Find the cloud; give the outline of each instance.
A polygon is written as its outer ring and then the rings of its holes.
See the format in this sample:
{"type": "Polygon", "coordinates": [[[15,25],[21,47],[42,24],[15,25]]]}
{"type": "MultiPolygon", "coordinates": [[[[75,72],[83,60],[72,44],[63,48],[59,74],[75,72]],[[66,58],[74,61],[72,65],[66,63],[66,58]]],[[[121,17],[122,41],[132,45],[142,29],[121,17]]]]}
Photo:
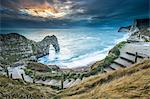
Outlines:
{"type": "Polygon", "coordinates": [[[84,24],[91,23],[97,21],[104,20],[123,19],[143,17],[147,17],[150,15],[149,12],[149,0],[100,0],[0,0],[0,12],[1,20],[4,24],[4,21],[2,21],[7,19],[11,20],[15,20],[20,22],[26,22],[31,24],[31,22],[35,21],[40,24],[44,21],[49,23],[52,26],[66,24],[71,24],[73,25],[77,23],[84,24]],[[62,24],[56,24],[58,23],[56,22],[60,23],[62,24]]]}

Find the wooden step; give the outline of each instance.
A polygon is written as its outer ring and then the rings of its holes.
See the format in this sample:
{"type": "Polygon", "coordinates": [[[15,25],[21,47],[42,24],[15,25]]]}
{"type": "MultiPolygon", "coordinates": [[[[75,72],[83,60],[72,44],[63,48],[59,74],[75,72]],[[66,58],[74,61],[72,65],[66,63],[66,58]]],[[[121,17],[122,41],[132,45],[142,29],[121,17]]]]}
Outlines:
{"type": "MultiPolygon", "coordinates": [[[[124,53],[123,52],[120,56],[120,58],[132,63],[133,65],[135,62],[135,56],[124,53]]],[[[137,62],[143,60],[142,58],[138,58],[137,56],[137,62]]]]}
{"type": "Polygon", "coordinates": [[[125,67],[124,68],[133,64],[129,62],[120,58],[117,59],[113,62],[121,66],[121,67],[125,67]]]}
{"type": "Polygon", "coordinates": [[[109,66],[115,69],[116,70],[123,68],[119,65],[115,63],[113,63],[109,66]]]}
{"type": "Polygon", "coordinates": [[[113,71],[115,70],[109,67],[105,67],[107,68],[104,68],[104,72],[108,72],[113,71]]]}
{"type": "Polygon", "coordinates": [[[76,80],[72,79],[71,80],[68,84],[67,83],[65,87],[67,88],[71,86],[74,82],[76,80]]]}
{"type": "Polygon", "coordinates": [[[135,63],[134,60],[128,59],[128,57],[121,56],[120,58],[129,62],[133,64],[135,63]]]}
{"type": "MultiPolygon", "coordinates": [[[[136,54],[135,53],[127,52],[126,53],[126,54],[134,56],[136,56],[136,54]]],[[[139,58],[143,58],[141,59],[145,58],[145,57],[138,54],[137,57],[139,58]]]]}
{"type": "Polygon", "coordinates": [[[114,61],[113,63],[117,64],[118,65],[123,68],[125,68],[127,67],[119,63],[114,61]]]}
{"type": "Polygon", "coordinates": [[[125,66],[119,63],[114,61],[113,63],[118,64],[120,67],[125,68],[128,66],[125,66]]]}
{"type": "Polygon", "coordinates": [[[112,70],[116,70],[117,69],[113,68],[111,65],[109,66],[112,70]]]}

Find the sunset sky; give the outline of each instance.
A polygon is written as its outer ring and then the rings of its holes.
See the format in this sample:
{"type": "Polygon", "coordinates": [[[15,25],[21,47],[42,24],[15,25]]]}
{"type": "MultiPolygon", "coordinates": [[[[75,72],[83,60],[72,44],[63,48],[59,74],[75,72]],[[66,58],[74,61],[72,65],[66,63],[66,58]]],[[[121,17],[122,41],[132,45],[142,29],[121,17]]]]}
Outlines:
{"type": "Polygon", "coordinates": [[[74,26],[90,26],[94,25],[101,24],[102,21],[119,20],[128,20],[138,18],[148,17],[150,13],[149,10],[149,4],[150,4],[149,0],[0,0],[0,11],[1,11],[0,15],[1,19],[0,24],[1,22],[1,27],[50,27],[48,28],[55,27],[61,27],[67,26],[65,27],[74,26]]]}

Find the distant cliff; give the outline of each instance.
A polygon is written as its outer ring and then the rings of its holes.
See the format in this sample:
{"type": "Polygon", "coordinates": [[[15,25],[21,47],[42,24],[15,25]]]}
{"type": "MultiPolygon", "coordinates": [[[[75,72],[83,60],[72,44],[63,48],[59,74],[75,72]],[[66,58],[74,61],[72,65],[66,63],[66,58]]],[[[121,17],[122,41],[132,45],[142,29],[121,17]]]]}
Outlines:
{"type": "Polygon", "coordinates": [[[136,29],[140,30],[144,28],[145,29],[149,28],[150,26],[150,19],[148,18],[144,18],[146,19],[135,19],[133,24],[130,29],[132,30],[130,31],[134,31],[136,29]]]}
{"type": "Polygon", "coordinates": [[[130,29],[130,31],[134,32],[132,31],[139,32],[138,34],[145,36],[146,36],[150,37],[150,19],[148,18],[144,19],[136,19],[130,29]]]}
{"type": "Polygon", "coordinates": [[[19,34],[15,33],[12,33],[8,34],[0,34],[0,64],[3,65],[9,65],[9,64],[20,60],[21,59],[35,57],[37,58],[45,55],[49,53],[49,47],[51,43],[54,46],[56,54],[58,51],[59,53],[60,48],[59,47],[58,41],[56,37],[56,36],[52,35],[54,36],[46,36],[42,41],[38,42],[37,42],[30,40],[23,36],[19,34]]]}
{"type": "Polygon", "coordinates": [[[132,25],[125,27],[119,27],[121,28],[117,31],[120,32],[126,32],[131,33],[131,36],[126,40],[129,42],[142,42],[140,41],[146,42],[150,42],[150,19],[148,18],[144,18],[146,19],[135,19],[132,25]]]}
{"type": "Polygon", "coordinates": [[[132,25],[125,27],[120,27],[118,31],[119,32],[142,32],[140,34],[147,36],[150,36],[150,28],[149,30],[150,26],[150,19],[148,18],[144,18],[146,19],[135,19],[132,25]]]}

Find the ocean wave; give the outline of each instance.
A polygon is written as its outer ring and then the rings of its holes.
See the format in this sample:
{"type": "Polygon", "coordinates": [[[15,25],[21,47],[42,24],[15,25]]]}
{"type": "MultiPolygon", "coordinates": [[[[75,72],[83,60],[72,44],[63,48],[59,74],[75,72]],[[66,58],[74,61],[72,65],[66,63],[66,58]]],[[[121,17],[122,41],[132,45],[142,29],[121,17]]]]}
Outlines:
{"type": "MultiPolygon", "coordinates": [[[[94,63],[95,62],[99,60],[100,60],[104,59],[108,52],[113,46],[110,46],[106,48],[101,51],[99,51],[92,53],[83,55],[77,56],[72,57],[66,60],[56,60],[58,61],[53,60],[49,61],[45,61],[46,64],[53,65],[57,65],[61,68],[71,68],[80,67],[87,66],[94,63]]],[[[39,62],[43,62],[46,58],[47,59],[46,57],[41,59],[44,60],[39,62]]]]}
{"type": "MultiPolygon", "coordinates": [[[[108,32],[101,30],[98,33],[96,29],[96,33],[94,30],[92,34],[91,31],[87,31],[84,33],[78,32],[80,33],[73,33],[68,35],[68,33],[66,34],[60,35],[58,36],[60,44],[61,50],[59,54],[52,53],[51,52],[49,56],[45,56],[39,59],[39,62],[50,65],[57,65],[61,68],[70,68],[81,67],[89,65],[94,63],[105,58],[109,50],[113,48],[116,44],[122,41],[125,41],[129,36],[129,34],[118,34],[113,30],[108,30],[108,32]]],[[[54,48],[53,51],[54,53],[54,48]]]]}
{"type": "MultiPolygon", "coordinates": [[[[64,68],[71,68],[80,67],[87,66],[96,62],[97,61],[104,59],[108,53],[109,50],[113,48],[113,46],[110,46],[101,51],[96,52],[89,54],[84,55],[82,56],[78,56],[71,58],[71,60],[63,62],[61,64],[57,64],[61,67],[64,68]]],[[[128,38],[128,34],[125,34],[124,37],[115,41],[116,43],[116,44],[122,41],[124,41],[128,38]]]]}

